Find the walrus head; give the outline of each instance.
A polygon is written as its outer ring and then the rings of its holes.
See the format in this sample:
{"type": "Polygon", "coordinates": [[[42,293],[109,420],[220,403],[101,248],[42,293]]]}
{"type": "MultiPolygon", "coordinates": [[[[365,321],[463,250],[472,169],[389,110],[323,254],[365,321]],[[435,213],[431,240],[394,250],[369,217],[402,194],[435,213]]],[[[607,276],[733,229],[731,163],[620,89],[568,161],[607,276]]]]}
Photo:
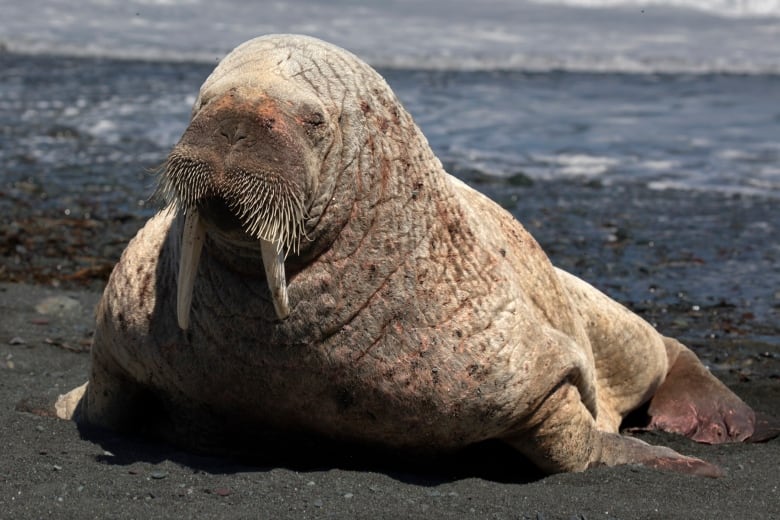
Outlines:
{"type": "Polygon", "coordinates": [[[216,255],[226,250],[238,251],[242,270],[248,264],[258,273],[261,258],[277,318],[284,320],[290,313],[285,267],[291,258],[297,269],[330,248],[337,236],[350,248],[361,242],[359,237],[370,231],[378,236],[392,235],[394,247],[399,251],[402,240],[412,243],[416,232],[424,233],[424,220],[399,217],[423,200],[418,195],[421,186],[430,184],[430,194],[443,191],[434,177],[423,182],[422,176],[442,169],[421,133],[380,75],[352,53],[313,38],[287,35],[271,35],[247,41],[227,55],[202,85],[189,126],[169,156],[156,191],[168,206],[184,216],[178,279],[177,312],[179,325],[186,330],[202,245],[217,244],[216,255]],[[402,200],[412,201],[402,206],[385,202],[402,200]]]}
{"type": "Polygon", "coordinates": [[[296,253],[306,235],[305,224],[312,193],[316,192],[322,151],[331,133],[324,106],[316,96],[307,95],[306,91],[283,84],[284,75],[260,59],[253,64],[252,81],[242,81],[241,74],[224,75],[214,80],[219,67],[204,85],[195,106],[190,124],[170,154],[159,181],[158,194],[176,211],[185,212],[178,276],[177,315],[180,328],[187,329],[194,284],[202,247],[207,233],[221,241],[242,247],[259,248],[276,315],[280,320],[290,315],[284,261],[289,252],[296,253]]]}

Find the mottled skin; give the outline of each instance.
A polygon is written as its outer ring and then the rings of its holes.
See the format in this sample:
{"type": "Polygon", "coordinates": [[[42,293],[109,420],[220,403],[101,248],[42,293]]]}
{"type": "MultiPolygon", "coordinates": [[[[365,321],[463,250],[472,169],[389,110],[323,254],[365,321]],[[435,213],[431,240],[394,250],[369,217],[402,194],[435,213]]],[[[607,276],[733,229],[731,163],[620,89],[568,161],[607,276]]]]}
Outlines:
{"type": "Polygon", "coordinates": [[[715,466],[618,434],[621,419],[666,387],[680,386],[673,369],[686,370],[684,410],[677,410],[676,393],[654,402],[654,426],[680,432],[687,421],[715,434],[699,437],[703,441],[742,440],[753,433],[753,412],[707,372],[692,353],[586,283],[553,267],[539,245],[508,212],[446,173],[416,126],[378,74],[351,54],[315,39],[278,35],[249,41],[225,58],[201,88],[190,127],[179,144],[213,161],[217,179],[228,162],[289,173],[306,193],[306,237],[286,261],[291,316],[281,321],[274,316],[256,242],[237,228],[236,220],[218,207],[204,213],[209,229],[196,281],[189,328],[183,332],[176,323],[176,282],[183,216],[167,210],[152,218],[131,242],[111,276],[98,310],[90,382],[59,399],[58,415],[113,429],[143,428],[186,446],[208,449],[210,434],[226,431],[302,431],[349,441],[415,450],[446,451],[491,438],[505,440],[546,471],[581,471],[593,465],[635,463],[709,475],[719,474],[715,466]],[[692,405],[711,412],[706,424],[690,413],[692,405]]]}

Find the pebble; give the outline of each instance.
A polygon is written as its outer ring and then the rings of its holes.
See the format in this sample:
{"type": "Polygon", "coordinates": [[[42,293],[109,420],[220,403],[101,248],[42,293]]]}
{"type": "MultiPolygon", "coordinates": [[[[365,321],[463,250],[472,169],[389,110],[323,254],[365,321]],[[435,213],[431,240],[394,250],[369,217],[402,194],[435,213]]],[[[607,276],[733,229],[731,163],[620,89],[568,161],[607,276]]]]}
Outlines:
{"type": "Polygon", "coordinates": [[[73,298],[66,296],[54,296],[45,298],[35,305],[35,309],[39,314],[48,315],[58,315],[73,312],[80,309],[81,305],[79,301],[73,298]]]}
{"type": "Polygon", "coordinates": [[[8,343],[11,345],[22,345],[27,343],[26,340],[18,336],[14,336],[16,337],[11,338],[8,343]]]}
{"type": "Polygon", "coordinates": [[[150,477],[153,479],[163,479],[167,477],[168,476],[166,472],[160,471],[154,471],[150,473],[150,477]]]}

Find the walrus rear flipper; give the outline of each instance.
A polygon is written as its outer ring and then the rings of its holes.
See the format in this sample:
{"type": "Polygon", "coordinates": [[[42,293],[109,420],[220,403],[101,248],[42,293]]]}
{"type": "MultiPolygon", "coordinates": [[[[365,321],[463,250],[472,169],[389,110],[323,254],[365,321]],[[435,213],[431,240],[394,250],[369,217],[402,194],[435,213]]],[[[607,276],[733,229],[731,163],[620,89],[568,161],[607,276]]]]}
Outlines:
{"type": "Polygon", "coordinates": [[[665,380],[651,399],[647,412],[651,419],[646,429],[656,429],[684,435],[698,442],[713,444],[735,442],[768,440],[780,434],[780,425],[774,420],[763,417],[757,421],[754,411],[721,382],[714,377],[691,351],[674,339],[663,338],[670,361],[670,368],[665,380]]]}
{"type": "Polygon", "coordinates": [[[722,470],[716,466],[699,459],[682,455],[667,447],[650,445],[638,439],[616,433],[601,431],[597,429],[595,420],[582,402],[577,388],[569,383],[563,383],[542,402],[529,421],[530,429],[524,423],[522,433],[505,437],[504,441],[516,448],[541,469],[549,473],[572,471],[583,471],[592,467],[637,464],[656,469],[673,471],[696,476],[719,477],[723,475],[722,470]]]}

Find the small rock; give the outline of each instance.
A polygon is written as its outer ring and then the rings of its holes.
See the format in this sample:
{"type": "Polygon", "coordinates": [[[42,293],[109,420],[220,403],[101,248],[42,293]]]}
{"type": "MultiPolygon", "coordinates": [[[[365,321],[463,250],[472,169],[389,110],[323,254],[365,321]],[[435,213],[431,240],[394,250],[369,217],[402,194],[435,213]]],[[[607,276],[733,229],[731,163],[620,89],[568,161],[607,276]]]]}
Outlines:
{"type": "Polygon", "coordinates": [[[227,488],[222,487],[218,488],[214,488],[213,493],[219,496],[224,497],[228,496],[232,494],[232,491],[227,488]]]}
{"type": "Polygon", "coordinates": [[[318,508],[324,507],[323,506],[324,504],[322,500],[321,499],[317,499],[313,501],[313,505],[318,508]]]}
{"type": "Polygon", "coordinates": [[[162,471],[152,471],[149,476],[153,479],[163,479],[167,477],[167,473],[162,471]]]}
{"type": "Polygon", "coordinates": [[[56,471],[58,471],[62,470],[62,466],[58,465],[54,464],[56,465],[53,465],[53,469],[56,471]]]}
{"type": "Polygon", "coordinates": [[[342,496],[346,499],[349,499],[353,498],[354,495],[351,493],[346,493],[342,496]]]}
{"type": "Polygon", "coordinates": [[[16,337],[11,338],[8,343],[11,345],[22,345],[28,343],[24,339],[18,336],[14,336],[16,337]]]}
{"type": "Polygon", "coordinates": [[[38,303],[35,307],[36,312],[45,315],[57,315],[74,312],[82,306],[79,301],[73,298],[66,296],[54,296],[45,298],[38,303]]]}

